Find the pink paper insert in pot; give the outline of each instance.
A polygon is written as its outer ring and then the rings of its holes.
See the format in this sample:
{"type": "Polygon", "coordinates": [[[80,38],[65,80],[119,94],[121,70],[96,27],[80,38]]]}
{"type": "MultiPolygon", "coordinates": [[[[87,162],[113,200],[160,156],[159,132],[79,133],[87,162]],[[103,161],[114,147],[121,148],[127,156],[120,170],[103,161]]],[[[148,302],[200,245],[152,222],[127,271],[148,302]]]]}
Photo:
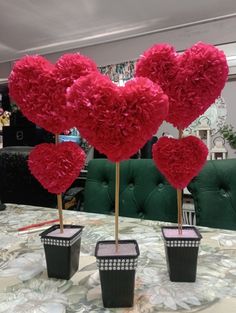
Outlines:
{"type": "Polygon", "coordinates": [[[124,244],[124,243],[118,245],[118,249],[116,252],[116,247],[115,243],[103,244],[100,243],[99,246],[97,254],[98,257],[113,256],[135,256],[137,255],[136,246],[132,243],[128,243],[124,244]]]}
{"type": "Polygon", "coordinates": [[[198,234],[196,232],[193,228],[183,228],[182,230],[182,234],[179,234],[178,228],[166,228],[162,230],[166,238],[199,238],[198,234]]]}
{"type": "Polygon", "coordinates": [[[63,233],[61,233],[59,228],[57,229],[56,229],[46,235],[46,236],[61,237],[66,238],[70,238],[77,233],[80,229],[81,228],[64,228],[63,233]]]}

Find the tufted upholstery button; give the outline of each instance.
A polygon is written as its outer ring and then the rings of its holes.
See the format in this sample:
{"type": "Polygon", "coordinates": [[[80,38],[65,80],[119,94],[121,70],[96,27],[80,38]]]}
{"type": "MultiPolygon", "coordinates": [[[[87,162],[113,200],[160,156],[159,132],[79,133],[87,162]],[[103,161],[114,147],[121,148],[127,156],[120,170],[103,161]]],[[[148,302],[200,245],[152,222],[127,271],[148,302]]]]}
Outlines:
{"type": "Polygon", "coordinates": [[[158,183],[157,185],[158,189],[162,189],[164,186],[164,184],[162,183],[158,183]]]}
{"type": "Polygon", "coordinates": [[[130,185],[128,185],[130,189],[133,189],[134,187],[134,183],[132,182],[130,183],[128,184],[130,185]]]}
{"type": "Polygon", "coordinates": [[[220,194],[225,197],[229,196],[228,195],[227,191],[223,188],[220,188],[220,194]]]}
{"type": "Polygon", "coordinates": [[[144,212],[140,212],[139,211],[138,216],[140,219],[144,219],[145,217],[144,212]]]}

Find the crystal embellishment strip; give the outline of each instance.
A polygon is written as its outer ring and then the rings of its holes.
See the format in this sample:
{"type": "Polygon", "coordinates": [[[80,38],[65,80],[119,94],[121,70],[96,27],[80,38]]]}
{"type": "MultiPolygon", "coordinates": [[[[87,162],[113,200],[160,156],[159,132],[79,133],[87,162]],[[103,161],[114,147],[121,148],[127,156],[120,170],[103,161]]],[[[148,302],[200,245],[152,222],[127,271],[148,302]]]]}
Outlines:
{"type": "Polygon", "coordinates": [[[70,240],[54,238],[46,238],[48,237],[41,238],[42,243],[46,245],[52,245],[66,247],[72,246],[81,236],[82,235],[80,231],[80,233],[72,239],[70,240]]]}
{"type": "Polygon", "coordinates": [[[99,269],[99,270],[103,271],[122,270],[134,270],[137,268],[137,264],[138,260],[136,259],[131,259],[119,258],[117,259],[97,259],[97,265],[99,269]]]}
{"type": "Polygon", "coordinates": [[[168,247],[199,247],[200,241],[196,240],[167,240],[169,241],[165,241],[165,245],[168,247]]]}

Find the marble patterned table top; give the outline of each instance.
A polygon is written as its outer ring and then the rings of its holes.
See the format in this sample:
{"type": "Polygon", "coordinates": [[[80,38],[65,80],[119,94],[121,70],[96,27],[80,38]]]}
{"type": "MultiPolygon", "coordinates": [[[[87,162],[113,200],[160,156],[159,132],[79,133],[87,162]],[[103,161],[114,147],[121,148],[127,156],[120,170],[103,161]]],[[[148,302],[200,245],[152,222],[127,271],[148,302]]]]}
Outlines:
{"type": "Polygon", "coordinates": [[[134,308],[121,309],[104,309],[102,303],[99,275],[94,254],[95,245],[98,240],[114,240],[114,217],[104,215],[70,211],[64,211],[64,223],[84,225],[81,244],[80,267],[79,271],[69,280],[48,279],[43,248],[38,232],[26,234],[19,234],[17,228],[30,224],[57,218],[57,211],[54,209],[8,204],[6,210],[0,212],[0,313],[29,313],[73,313],[96,312],[142,313],[171,312],[236,313],[236,231],[230,231],[198,227],[203,237],[200,245],[198,262],[197,279],[195,283],[176,283],[170,282],[167,272],[164,248],[160,227],[166,223],[120,217],[120,239],[135,239],[139,242],[140,254],[136,276],[134,308]]]}

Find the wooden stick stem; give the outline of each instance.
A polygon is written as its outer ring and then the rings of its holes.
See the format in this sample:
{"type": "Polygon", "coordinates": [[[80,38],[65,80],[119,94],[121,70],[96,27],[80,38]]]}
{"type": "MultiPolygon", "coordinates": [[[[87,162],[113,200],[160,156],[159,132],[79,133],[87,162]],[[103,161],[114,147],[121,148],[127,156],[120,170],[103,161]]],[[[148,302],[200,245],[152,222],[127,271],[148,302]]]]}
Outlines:
{"type": "Polygon", "coordinates": [[[181,236],[182,232],[182,191],[181,189],[177,189],[177,197],[178,213],[178,232],[181,236]]]}
{"type": "Polygon", "coordinates": [[[60,232],[62,233],[64,232],[63,219],[63,213],[62,198],[62,194],[58,194],[57,197],[57,203],[59,218],[60,228],[60,232]]]}
{"type": "MultiPolygon", "coordinates": [[[[58,194],[57,197],[57,205],[59,218],[60,228],[60,232],[62,233],[64,232],[63,219],[63,209],[62,198],[62,194],[58,194]]],[[[57,133],[55,136],[55,144],[58,144],[59,142],[59,136],[57,133]]]]}
{"type": "Polygon", "coordinates": [[[118,162],[116,162],[116,177],[115,194],[115,237],[116,251],[118,251],[118,230],[119,212],[119,195],[120,177],[120,163],[118,162]]]}
{"type": "MultiPolygon", "coordinates": [[[[177,199],[178,215],[178,232],[180,236],[182,233],[182,191],[181,189],[177,189],[177,199]]],[[[179,130],[179,139],[181,139],[183,134],[183,131],[181,130],[179,130]]]]}

